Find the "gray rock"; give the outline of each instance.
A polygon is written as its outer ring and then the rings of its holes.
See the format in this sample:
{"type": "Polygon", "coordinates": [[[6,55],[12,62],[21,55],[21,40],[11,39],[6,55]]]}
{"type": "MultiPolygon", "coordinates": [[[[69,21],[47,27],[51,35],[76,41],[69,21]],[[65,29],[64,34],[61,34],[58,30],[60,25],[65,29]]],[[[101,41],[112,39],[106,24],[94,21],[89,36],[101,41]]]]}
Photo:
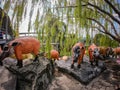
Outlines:
{"type": "MultiPolygon", "coordinates": [[[[98,62],[98,66],[91,66],[89,62],[84,62],[89,60],[83,60],[85,61],[81,64],[81,68],[79,70],[77,67],[77,63],[75,63],[74,68],[75,69],[71,69],[71,67],[72,59],[70,59],[67,61],[60,60],[55,62],[58,69],[61,71],[69,74],[79,81],[83,84],[87,85],[87,84],[100,74],[102,72],[106,69],[105,64],[101,61],[98,62]]],[[[88,59],[87,57],[86,59],[88,59]]]]}
{"type": "Polygon", "coordinates": [[[16,90],[16,76],[14,75],[10,72],[3,66],[0,66],[0,90],[16,90]]]}
{"type": "Polygon", "coordinates": [[[52,66],[52,62],[51,64],[50,60],[45,59],[44,61],[43,59],[39,58],[39,62],[35,62],[28,64],[21,68],[19,68],[16,66],[7,66],[6,68],[10,71],[17,76],[17,84],[16,89],[19,90],[46,90],[48,85],[51,83],[53,77],[53,73],[54,69],[52,66]]]}
{"type": "Polygon", "coordinates": [[[11,66],[9,65],[14,65],[14,67],[17,63],[17,60],[9,57],[6,58],[2,61],[4,66],[8,65],[11,66]]]}

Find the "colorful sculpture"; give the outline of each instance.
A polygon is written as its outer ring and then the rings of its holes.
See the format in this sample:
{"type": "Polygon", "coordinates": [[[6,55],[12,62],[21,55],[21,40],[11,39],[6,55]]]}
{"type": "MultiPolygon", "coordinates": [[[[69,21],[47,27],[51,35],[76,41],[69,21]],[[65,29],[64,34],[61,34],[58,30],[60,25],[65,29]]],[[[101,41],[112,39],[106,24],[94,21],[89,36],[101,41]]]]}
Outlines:
{"type": "Polygon", "coordinates": [[[92,66],[94,61],[95,61],[97,66],[98,64],[98,59],[100,54],[99,51],[98,47],[94,44],[92,44],[88,47],[89,59],[89,60],[91,63],[92,66]]]}
{"type": "Polygon", "coordinates": [[[77,62],[78,64],[78,66],[76,67],[80,68],[81,66],[80,65],[83,60],[83,59],[85,52],[85,48],[84,43],[80,42],[78,43],[77,43],[73,46],[72,51],[72,61],[71,68],[74,68],[74,63],[77,62]]]}
{"type": "Polygon", "coordinates": [[[2,60],[7,57],[10,56],[12,48],[14,51],[14,53],[17,59],[17,66],[22,67],[23,65],[22,61],[23,59],[22,54],[24,54],[33,53],[35,56],[34,62],[35,61],[39,60],[37,59],[38,57],[40,47],[40,43],[39,40],[35,39],[37,38],[31,37],[19,37],[21,38],[17,38],[11,41],[7,44],[4,46],[3,51],[0,56],[0,63],[2,66],[2,60]]]}

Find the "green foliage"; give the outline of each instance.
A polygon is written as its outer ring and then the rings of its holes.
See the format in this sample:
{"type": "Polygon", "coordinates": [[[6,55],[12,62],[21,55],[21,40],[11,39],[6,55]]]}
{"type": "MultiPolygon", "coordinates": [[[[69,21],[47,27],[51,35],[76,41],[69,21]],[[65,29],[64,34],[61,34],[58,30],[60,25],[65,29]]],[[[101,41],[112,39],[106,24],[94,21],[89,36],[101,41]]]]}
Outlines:
{"type": "Polygon", "coordinates": [[[6,0],[4,7],[4,10],[8,13],[10,6],[10,0],[6,0]]]}
{"type": "Polygon", "coordinates": [[[90,46],[89,45],[91,41],[90,35],[88,31],[85,32],[87,32],[86,35],[86,46],[90,46]]]}
{"type": "Polygon", "coordinates": [[[66,31],[65,24],[64,23],[59,21],[58,19],[52,18],[50,19],[49,17],[49,20],[47,24],[45,26],[45,31],[46,33],[45,32],[46,36],[45,40],[46,38],[45,44],[46,42],[46,52],[48,52],[49,53],[51,49],[57,49],[54,47],[52,47],[51,43],[55,43],[55,44],[59,43],[60,44],[60,48],[58,49],[62,49],[64,45],[63,46],[65,35],[65,29],[66,31]]]}
{"type": "Polygon", "coordinates": [[[1,8],[0,11],[1,15],[0,22],[0,27],[2,27],[3,18],[5,15],[5,14],[1,8]]]}
{"type": "MultiPolygon", "coordinates": [[[[51,0],[32,0],[32,4],[31,2],[32,7],[30,9],[29,16],[28,32],[32,29],[34,28],[35,32],[37,32],[37,38],[40,40],[41,44],[41,50],[47,53],[50,55],[49,53],[51,49],[57,49],[50,43],[59,43],[59,47],[58,49],[60,53],[60,55],[71,55],[71,49],[74,44],[83,39],[83,30],[86,30],[86,44],[89,45],[91,40],[89,30],[94,27],[97,26],[94,21],[87,19],[90,18],[94,19],[100,22],[109,32],[109,25],[110,23],[105,20],[105,16],[106,18],[107,16],[105,13],[103,16],[98,13],[98,10],[95,8],[88,5],[88,2],[93,3],[91,4],[95,5],[104,10],[106,10],[111,14],[113,13],[113,9],[102,0],[76,0],[76,7],[75,7],[71,5],[71,7],[67,6],[70,5],[67,3],[71,1],[69,0],[59,0],[55,1],[51,0]],[[32,23],[32,19],[35,9],[34,9],[38,4],[38,7],[37,14],[35,18],[34,23],[32,23]],[[104,24],[101,20],[101,18],[104,18],[104,24]],[[52,6],[52,1],[56,3],[52,6]],[[69,27],[70,25],[74,25],[70,27],[70,31],[69,32],[69,27]]],[[[22,22],[23,18],[26,18],[27,12],[27,5],[29,1],[23,0],[15,0],[14,3],[12,19],[14,25],[14,29],[19,28],[20,23],[22,22]]],[[[100,34],[98,34],[94,37],[93,42],[96,44],[102,46],[111,46],[113,47],[118,46],[118,42],[114,41],[106,35],[100,34]]],[[[6,10],[8,12],[10,9],[11,5],[10,1],[12,0],[7,0],[5,1],[4,10],[6,10]]],[[[115,5],[115,1],[114,0],[110,1],[115,5]]],[[[118,4],[115,6],[120,8],[120,5],[118,4]]],[[[1,22],[0,20],[0,26],[1,24],[2,20],[1,22]]]]}
{"type": "Polygon", "coordinates": [[[109,46],[111,47],[115,47],[119,46],[119,43],[117,41],[113,40],[108,36],[103,34],[96,34],[93,40],[93,44],[94,43],[99,46],[107,46],[105,47],[109,46]]]}

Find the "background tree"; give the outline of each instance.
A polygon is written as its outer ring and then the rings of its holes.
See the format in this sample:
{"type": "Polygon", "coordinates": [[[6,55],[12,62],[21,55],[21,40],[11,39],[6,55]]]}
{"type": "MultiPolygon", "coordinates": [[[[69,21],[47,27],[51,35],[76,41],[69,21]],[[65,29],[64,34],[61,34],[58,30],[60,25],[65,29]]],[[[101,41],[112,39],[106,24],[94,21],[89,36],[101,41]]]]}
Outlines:
{"type": "MultiPolygon", "coordinates": [[[[2,0],[0,3],[2,3],[3,8],[6,13],[9,14],[10,12],[10,17],[12,22],[13,28],[16,32],[17,29],[19,33],[20,29],[20,27],[23,21],[27,18],[28,22],[27,28],[29,32],[33,31],[33,32],[37,33],[37,36],[43,46],[45,46],[42,44],[46,43],[46,47],[41,51],[49,52],[52,48],[51,43],[55,43],[59,42],[60,44],[61,52],[62,50],[61,55],[67,54],[68,50],[72,47],[72,45],[79,41],[81,41],[84,37],[86,40],[88,45],[89,43],[91,38],[93,38],[96,30],[103,33],[106,34],[111,37],[115,40],[119,42],[120,42],[120,34],[119,29],[115,26],[120,26],[120,10],[119,12],[120,7],[119,0],[2,0]]],[[[26,28],[21,28],[24,29],[26,28]]]]}
{"type": "Polygon", "coordinates": [[[119,34],[120,32],[118,28],[119,26],[120,28],[120,1],[118,0],[76,0],[76,6],[74,6],[75,8],[75,18],[80,18],[75,20],[79,21],[81,27],[85,27],[86,26],[90,28],[94,28],[100,32],[104,33],[105,34],[106,34],[111,37],[115,40],[119,42],[120,42],[120,34],[119,34]]]}
{"type": "MultiPolygon", "coordinates": [[[[68,2],[66,1],[68,0],[28,0],[3,0],[0,2],[2,6],[2,7],[7,14],[10,15],[11,21],[12,21],[13,29],[14,31],[19,33],[21,30],[21,29],[23,30],[27,28],[28,32],[33,32],[37,33],[37,37],[40,41],[42,46],[41,47],[41,51],[48,52],[52,49],[55,48],[50,44],[53,43],[59,43],[59,50],[61,55],[67,54],[67,55],[71,53],[66,50],[68,50],[72,47],[72,45],[78,41],[78,35],[80,38],[79,34],[74,35],[72,36],[75,36],[70,39],[69,37],[71,37],[70,34],[74,34],[79,32],[78,31],[73,29],[72,24],[76,23],[75,22],[75,20],[69,18],[69,15],[73,12],[71,8],[65,9],[67,8],[57,8],[57,6],[66,6],[68,2]],[[25,27],[21,28],[21,24],[26,20],[26,17],[28,22],[25,27]],[[69,31],[68,28],[70,26],[71,24],[71,27],[69,31]]],[[[77,30],[77,27],[76,28],[77,30]]]]}
{"type": "Polygon", "coordinates": [[[115,47],[119,46],[119,43],[111,38],[107,35],[100,33],[102,34],[99,33],[98,35],[97,33],[93,39],[93,43],[94,43],[99,46],[105,46],[108,47],[106,46],[115,47]]]}

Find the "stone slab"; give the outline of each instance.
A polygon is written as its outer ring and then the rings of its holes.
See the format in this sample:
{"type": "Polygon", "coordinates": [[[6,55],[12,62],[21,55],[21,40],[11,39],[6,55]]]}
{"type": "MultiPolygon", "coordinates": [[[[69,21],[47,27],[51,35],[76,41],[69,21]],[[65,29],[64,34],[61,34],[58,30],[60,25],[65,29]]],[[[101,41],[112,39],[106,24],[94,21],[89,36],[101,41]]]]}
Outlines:
{"type": "Polygon", "coordinates": [[[16,87],[17,90],[46,90],[48,85],[51,83],[53,76],[54,69],[51,62],[49,61],[51,60],[40,58],[39,57],[39,62],[33,62],[24,66],[25,67],[19,68],[18,67],[13,65],[9,66],[6,66],[7,69],[15,75],[16,75],[17,78],[16,87]]]}
{"type": "Polygon", "coordinates": [[[81,67],[79,70],[77,67],[77,63],[75,63],[74,68],[75,69],[71,69],[71,67],[72,59],[70,58],[66,61],[63,60],[55,61],[56,66],[58,69],[59,70],[65,73],[67,73],[79,81],[83,84],[87,85],[88,84],[96,77],[100,75],[106,68],[104,62],[100,61],[98,62],[98,66],[91,66],[89,62],[87,61],[89,61],[87,57],[85,57],[83,63],[82,62],[81,67]]]}
{"type": "Polygon", "coordinates": [[[16,77],[17,79],[16,75],[15,75],[8,70],[3,66],[0,66],[0,90],[16,90],[16,77]]]}

